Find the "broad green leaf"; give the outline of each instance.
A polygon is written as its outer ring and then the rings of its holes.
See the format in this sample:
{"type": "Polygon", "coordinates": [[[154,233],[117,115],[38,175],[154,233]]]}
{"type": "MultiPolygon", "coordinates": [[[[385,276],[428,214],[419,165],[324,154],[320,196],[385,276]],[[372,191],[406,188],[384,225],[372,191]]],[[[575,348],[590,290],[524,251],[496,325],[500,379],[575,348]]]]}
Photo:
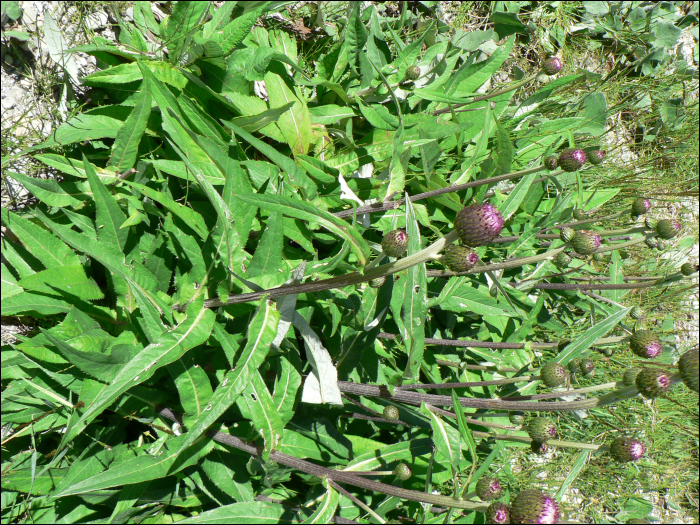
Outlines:
{"type": "MultiPolygon", "coordinates": [[[[135,105],[132,111],[117,134],[115,141],[112,147],[112,151],[110,159],[108,163],[108,169],[112,169],[121,173],[133,167],[137,159],[138,149],[142,137],[146,129],[148,119],[151,112],[151,100],[150,85],[147,80],[143,80],[141,84],[141,88],[135,105]]],[[[89,163],[85,158],[83,163],[89,163]]]]}
{"type": "Polygon", "coordinates": [[[136,81],[144,79],[143,68],[147,68],[150,73],[161,82],[168,84],[179,90],[184,89],[187,83],[187,79],[179,69],[171,64],[163,61],[144,61],[132,62],[112,67],[108,69],[96,72],[84,78],[83,83],[89,85],[111,84],[118,85],[136,81]]]}
{"type": "Polygon", "coordinates": [[[286,280],[287,276],[283,273],[279,273],[280,263],[282,261],[283,237],[283,217],[278,212],[272,212],[269,217],[261,239],[257,246],[252,261],[248,267],[246,272],[249,277],[256,277],[264,275],[274,275],[273,284],[280,284],[286,280]]]}
{"type": "MultiPolygon", "coordinates": [[[[13,172],[7,172],[8,175],[25,186],[35,197],[49,206],[61,208],[68,207],[82,207],[82,201],[67,192],[56,179],[39,179],[13,172]]],[[[78,197],[85,198],[82,194],[78,197]]]]}
{"type": "MultiPolygon", "coordinates": [[[[168,371],[172,377],[180,397],[180,402],[184,410],[184,414],[191,421],[201,416],[213,393],[209,378],[204,370],[196,364],[193,353],[191,352],[168,365],[168,371]]],[[[186,418],[185,424],[189,423],[186,418]]]]}
{"type": "Polygon", "coordinates": [[[453,409],[457,417],[458,427],[462,438],[462,442],[466,444],[471,456],[471,460],[472,464],[475,464],[477,460],[476,444],[472,433],[467,424],[465,414],[456,391],[453,389],[451,390],[453,403],[453,409]]]}
{"type": "Polygon", "coordinates": [[[367,38],[367,31],[360,15],[361,4],[357,3],[349,3],[348,8],[348,17],[345,32],[345,38],[344,45],[347,56],[347,62],[353,70],[355,69],[359,54],[364,53],[364,48],[367,38]]]}
{"type": "Polygon", "coordinates": [[[461,284],[444,302],[439,305],[441,309],[457,312],[472,312],[480,315],[503,316],[513,316],[514,314],[499,307],[496,300],[481,291],[474,288],[470,285],[466,284],[461,284]]]}
{"type": "Polygon", "coordinates": [[[351,225],[327,212],[318,208],[311,204],[300,200],[293,199],[279,195],[257,194],[236,196],[240,201],[260,207],[270,211],[275,211],[284,215],[311,222],[317,222],[325,228],[348,241],[353,252],[357,257],[360,265],[364,267],[369,257],[369,248],[363,238],[351,225]]]}
{"type": "Polygon", "coordinates": [[[212,480],[215,480],[215,482],[220,489],[235,501],[242,502],[247,502],[254,501],[255,495],[250,481],[248,472],[234,454],[222,451],[217,447],[205,458],[201,464],[202,471],[212,480]]]}
{"type": "Polygon", "coordinates": [[[264,296],[259,303],[258,310],[248,326],[246,346],[239,357],[233,370],[226,373],[222,382],[215,391],[209,404],[202,415],[191,426],[187,435],[187,439],[181,444],[180,451],[184,452],[194,442],[230,407],[235,403],[237,398],[244,390],[250,381],[252,376],[265,359],[276,334],[280,315],[273,301],[268,301],[264,296]]]}
{"type": "Polygon", "coordinates": [[[296,165],[293,160],[277,151],[275,148],[269,145],[245,131],[230,122],[222,120],[222,123],[234,131],[239,136],[254,147],[278,166],[287,174],[289,182],[293,185],[303,189],[307,198],[311,198],[315,197],[317,190],[312,180],[300,169],[296,165]]]}
{"type": "Polygon", "coordinates": [[[209,2],[199,1],[194,2],[190,1],[185,1],[174,4],[171,15],[168,17],[167,22],[165,36],[165,40],[168,46],[169,56],[171,63],[180,64],[181,57],[187,50],[191,41],[193,32],[198,29],[209,8],[209,2]]]}
{"type": "Polygon", "coordinates": [[[68,299],[74,296],[80,299],[92,301],[105,297],[100,287],[92,278],[88,278],[82,265],[76,264],[50,268],[23,278],[17,282],[18,286],[31,291],[53,295],[64,296],[68,299]]]}
{"type": "Polygon", "coordinates": [[[505,221],[509,220],[513,214],[515,214],[528,193],[532,182],[538,177],[539,173],[532,173],[522,178],[513,191],[510,192],[507,199],[500,207],[501,214],[505,221]]]}
{"type": "Polygon", "coordinates": [[[189,226],[193,231],[199,235],[201,239],[206,239],[208,235],[208,229],[203,219],[200,214],[188,207],[176,202],[162,192],[158,191],[147,186],[126,180],[124,182],[146,196],[154,200],[162,205],[189,226]]]}
{"type": "Polygon", "coordinates": [[[349,462],[344,470],[351,471],[365,471],[374,470],[397,461],[404,461],[411,462],[413,458],[423,456],[429,454],[432,447],[432,439],[414,439],[407,441],[383,446],[379,452],[374,451],[368,452],[354,458],[349,462]]]}
{"type": "MultiPolygon", "coordinates": [[[[294,416],[294,406],[298,389],[301,384],[301,376],[297,370],[292,364],[287,357],[283,355],[278,358],[278,366],[279,372],[276,376],[273,397],[274,402],[281,421],[285,424],[294,416]]],[[[279,308],[283,312],[283,305],[279,308]]]]}
{"type": "Polygon", "coordinates": [[[311,134],[311,117],[305,102],[297,97],[287,84],[281,75],[270,71],[265,74],[264,78],[269,100],[270,108],[282,107],[292,104],[291,108],[279,117],[278,125],[293,153],[304,154],[308,151],[311,134]]]}
{"type": "Polygon", "coordinates": [[[61,299],[31,292],[22,292],[9,297],[0,302],[0,310],[3,315],[7,316],[23,314],[30,315],[34,312],[40,316],[44,316],[56,314],[67,313],[72,307],[71,303],[61,299]]]}

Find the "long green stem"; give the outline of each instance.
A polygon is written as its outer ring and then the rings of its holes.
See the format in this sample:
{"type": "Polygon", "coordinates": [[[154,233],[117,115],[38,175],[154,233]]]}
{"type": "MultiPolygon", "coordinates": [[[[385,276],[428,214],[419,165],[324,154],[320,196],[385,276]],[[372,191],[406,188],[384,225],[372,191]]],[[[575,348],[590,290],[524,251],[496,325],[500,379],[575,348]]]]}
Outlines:
{"type": "MultiPolygon", "coordinates": [[[[343,483],[396,497],[400,499],[420,502],[449,507],[485,511],[488,505],[484,503],[461,501],[450,497],[401,488],[371,480],[365,479],[348,471],[334,470],[273,450],[270,454],[270,460],[285,466],[290,467],[322,479],[325,477],[338,483],[343,483]]],[[[235,436],[221,432],[210,431],[206,434],[217,442],[227,445],[257,457],[262,456],[262,447],[252,445],[235,436]]],[[[168,408],[159,409],[159,414],[171,420],[181,422],[176,414],[168,408]]]]}

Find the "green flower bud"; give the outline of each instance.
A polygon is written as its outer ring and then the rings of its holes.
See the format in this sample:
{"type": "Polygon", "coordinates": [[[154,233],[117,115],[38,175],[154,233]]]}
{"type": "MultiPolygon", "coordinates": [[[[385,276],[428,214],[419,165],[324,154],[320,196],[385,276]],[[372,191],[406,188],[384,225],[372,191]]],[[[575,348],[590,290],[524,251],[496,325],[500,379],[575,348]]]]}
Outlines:
{"type": "Polygon", "coordinates": [[[563,66],[562,60],[555,56],[553,56],[546,59],[543,63],[542,68],[546,75],[551,76],[558,74],[561,70],[563,66]]]}
{"type": "Polygon", "coordinates": [[[678,221],[667,219],[662,219],[657,222],[655,229],[658,235],[662,239],[670,239],[674,237],[678,234],[681,229],[681,225],[678,221]]]}
{"type": "Polygon", "coordinates": [[[373,288],[381,288],[385,282],[386,280],[386,276],[383,276],[370,280],[369,285],[373,288]]]}
{"type": "Polygon", "coordinates": [[[694,265],[690,263],[685,263],[681,266],[680,270],[682,274],[683,275],[687,277],[692,275],[698,271],[698,269],[697,265],[694,265]]]}
{"type": "Polygon", "coordinates": [[[689,350],[682,355],[678,362],[678,368],[684,383],[687,387],[696,392],[699,392],[699,370],[698,347],[692,348],[694,349],[689,350]]]}
{"type": "Polygon", "coordinates": [[[399,480],[405,481],[409,479],[412,475],[412,471],[408,465],[402,462],[397,465],[394,470],[394,474],[399,480]]]}
{"type": "Polygon", "coordinates": [[[475,204],[464,208],[457,213],[455,224],[455,228],[460,239],[466,246],[472,247],[483,246],[488,244],[501,233],[503,227],[504,221],[497,208],[489,204],[475,204]]]}
{"type": "Polygon", "coordinates": [[[635,355],[647,359],[652,359],[657,357],[661,354],[663,349],[661,341],[655,332],[647,330],[639,330],[634,333],[630,339],[630,348],[635,355]]]}
{"type": "Polygon", "coordinates": [[[540,377],[546,386],[551,388],[565,384],[569,376],[567,369],[558,362],[552,361],[543,366],[540,371],[540,377]]]}
{"type": "Polygon", "coordinates": [[[575,374],[577,373],[581,373],[580,360],[581,359],[575,358],[574,358],[570,360],[568,364],[568,368],[570,372],[575,374]]]}
{"type": "Polygon", "coordinates": [[[637,306],[631,310],[630,315],[633,319],[640,320],[644,319],[645,317],[645,310],[637,306]]]}
{"type": "Polygon", "coordinates": [[[603,161],[606,155],[606,152],[602,150],[595,150],[587,152],[587,158],[590,163],[594,165],[600,165],[603,161]]]}
{"type": "Polygon", "coordinates": [[[567,268],[570,263],[573,259],[565,252],[559,252],[554,258],[552,262],[558,268],[562,269],[567,268]]]}
{"type": "Polygon", "coordinates": [[[567,172],[574,172],[578,170],[587,162],[588,158],[585,151],[581,149],[571,148],[565,148],[560,154],[558,164],[561,169],[567,172]]]}
{"type": "Polygon", "coordinates": [[[636,217],[637,216],[645,214],[651,207],[651,203],[649,199],[641,198],[636,198],[632,205],[632,216],[636,217]]]}
{"type": "Polygon", "coordinates": [[[451,270],[455,272],[463,272],[468,271],[474,267],[478,261],[478,255],[471,249],[467,247],[453,244],[446,249],[443,261],[445,265],[451,270]]]}
{"type": "Polygon", "coordinates": [[[556,425],[549,419],[545,417],[534,417],[529,423],[527,427],[527,433],[533,440],[545,443],[550,439],[554,439],[557,435],[556,425]]]}
{"type": "Polygon", "coordinates": [[[516,425],[521,425],[523,424],[525,419],[524,414],[524,412],[517,411],[513,411],[509,413],[509,420],[511,424],[516,425]]]}
{"type": "Polygon", "coordinates": [[[644,445],[640,441],[626,437],[619,437],[614,440],[610,446],[610,453],[613,458],[620,463],[624,463],[638,460],[644,455],[645,449],[644,445]]]}
{"type": "Polygon", "coordinates": [[[485,522],[498,525],[509,524],[510,522],[510,510],[509,506],[501,502],[494,502],[490,504],[485,513],[485,522]]]}
{"type": "Polygon", "coordinates": [[[511,507],[511,519],[512,523],[521,524],[553,524],[558,523],[560,515],[559,507],[555,500],[538,489],[528,489],[517,495],[512,502],[511,507]]]}
{"type": "Polygon", "coordinates": [[[556,170],[558,166],[558,157],[555,155],[551,155],[544,159],[544,163],[543,163],[546,168],[551,171],[556,170]]]}
{"type": "Polygon", "coordinates": [[[489,477],[481,477],[476,484],[475,491],[478,497],[483,501],[491,501],[500,498],[505,492],[500,482],[497,478],[489,477]]]}
{"type": "Polygon", "coordinates": [[[420,76],[420,67],[416,65],[412,66],[410,66],[406,69],[405,78],[408,80],[414,81],[418,79],[420,76]]]}
{"type": "Polygon", "coordinates": [[[588,255],[592,253],[601,246],[601,239],[599,235],[586,233],[578,230],[571,241],[571,246],[575,252],[581,255],[588,255]]]}
{"type": "Polygon", "coordinates": [[[392,405],[387,405],[383,410],[383,417],[387,420],[393,422],[398,421],[400,416],[398,408],[392,405]]]}
{"type": "Polygon", "coordinates": [[[407,233],[403,230],[400,229],[391,231],[385,235],[382,241],[382,247],[383,251],[387,256],[394,257],[399,257],[407,251],[409,239],[407,233]]]}
{"type": "Polygon", "coordinates": [[[645,368],[637,376],[635,383],[642,396],[646,398],[656,398],[666,393],[671,387],[671,375],[663,370],[651,368],[645,368]]]}
{"type": "Polygon", "coordinates": [[[570,242],[573,238],[575,236],[576,232],[573,228],[569,227],[564,227],[560,229],[560,239],[564,242],[570,242]]]}

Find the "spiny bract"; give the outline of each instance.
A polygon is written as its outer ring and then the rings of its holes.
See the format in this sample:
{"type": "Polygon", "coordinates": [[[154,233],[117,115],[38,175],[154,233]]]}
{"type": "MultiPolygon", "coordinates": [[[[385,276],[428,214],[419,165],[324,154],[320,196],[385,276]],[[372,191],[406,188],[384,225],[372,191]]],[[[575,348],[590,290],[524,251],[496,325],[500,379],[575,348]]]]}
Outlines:
{"type": "Polygon", "coordinates": [[[565,384],[569,376],[567,369],[564,366],[557,362],[552,361],[543,366],[540,371],[540,377],[546,386],[551,388],[565,384]]]}
{"type": "Polygon", "coordinates": [[[563,66],[562,60],[555,56],[546,59],[543,64],[543,70],[548,76],[552,76],[558,74],[561,70],[563,66]]]}
{"type": "Polygon", "coordinates": [[[642,396],[646,398],[655,398],[667,392],[671,386],[671,375],[663,370],[651,368],[641,370],[636,378],[635,383],[642,396]]]}
{"type": "Polygon", "coordinates": [[[510,510],[509,506],[501,502],[494,502],[490,504],[485,513],[485,523],[490,523],[500,525],[510,523],[510,510]]]}
{"type": "Polygon", "coordinates": [[[696,392],[699,392],[699,370],[698,347],[696,347],[684,353],[679,360],[678,367],[682,380],[687,387],[696,392]]]}

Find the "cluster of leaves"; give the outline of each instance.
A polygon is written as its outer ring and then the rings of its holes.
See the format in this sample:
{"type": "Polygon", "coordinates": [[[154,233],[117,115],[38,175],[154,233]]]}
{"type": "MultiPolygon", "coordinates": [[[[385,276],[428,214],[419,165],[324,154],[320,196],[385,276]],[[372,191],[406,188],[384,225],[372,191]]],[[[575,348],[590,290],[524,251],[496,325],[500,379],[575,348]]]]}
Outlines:
{"type": "MultiPolygon", "coordinates": [[[[360,407],[343,403],[339,380],[395,387],[402,383],[491,379],[493,372],[439,366],[438,361],[459,362],[461,355],[448,347],[425,347],[425,337],[520,343],[538,339],[548,331],[566,335],[580,330],[583,311],[607,317],[566,348],[564,358],[574,359],[615,326],[627,311],[571,291],[531,295],[533,283],[543,279],[563,280],[549,261],[480,276],[427,278],[440,264],[422,261],[376,288],[345,283],[347,275],[362,276],[385,231],[406,228],[411,256],[451,231],[456,213],[467,203],[492,198],[516,241],[478,249],[481,259],[495,261],[543,253],[536,233],[571,219],[573,208],[596,209],[614,197],[617,190],[590,191],[576,172],[541,178],[532,169],[511,188],[486,184],[385,210],[340,217],[342,210],[538,167],[545,156],[582,138],[602,134],[606,111],[604,99],[591,99],[579,115],[550,120],[540,107],[567,104],[557,90],[581,81],[581,74],[536,81],[533,95],[518,101],[508,88],[480,98],[477,94],[509,58],[516,30],[496,46],[493,33],[466,38],[418,14],[419,35],[407,36],[406,19],[354,1],[336,15],[324,3],[299,26],[276,13],[276,2],[225,3],[218,9],[208,2],[176,2],[167,18],[156,20],[148,2],[135,2],[133,23],[120,19],[118,44],[101,38],[77,50],[96,56],[99,71],[83,79],[92,105],[58,128],[45,142],[25,152],[62,173],[62,180],[39,180],[8,171],[38,199],[35,208],[3,211],[2,315],[54,321],[3,349],[3,421],[9,424],[3,468],[3,519],[143,521],[215,519],[329,521],[334,515],[359,520],[365,510],[310,473],[294,476],[270,456],[279,453],[327,467],[360,470],[393,468],[399,460],[410,463],[414,476],[402,486],[429,494],[434,483],[455,494],[465,492],[499,460],[505,448],[502,441],[477,443],[461,409],[454,425],[426,407],[401,406],[402,427],[372,419],[390,402],[363,397],[360,407]],[[245,294],[283,285],[331,279],[335,286],[251,300],[245,294]],[[256,455],[219,444],[206,436],[211,429],[261,446],[256,455]],[[182,415],[182,422],[166,428],[163,405],[182,415]],[[421,73],[413,81],[405,72],[416,65],[421,73]],[[380,332],[399,334],[395,340],[379,339],[380,332]]],[[[397,509],[398,496],[357,490],[354,496],[381,517],[433,515],[417,503],[397,509]]],[[[536,356],[527,347],[495,353],[474,347],[466,356],[525,371],[536,356]]],[[[456,390],[461,396],[482,398],[535,392],[536,381],[517,389],[491,386],[456,390]]],[[[620,277],[624,263],[615,251],[608,270],[613,283],[620,277]]],[[[588,452],[582,452],[563,492],[583,466],[588,452]]],[[[579,271],[598,273],[586,260],[579,260],[579,271]]],[[[611,289],[606,298],[618,301],[622,292],[611,289]]]]}

